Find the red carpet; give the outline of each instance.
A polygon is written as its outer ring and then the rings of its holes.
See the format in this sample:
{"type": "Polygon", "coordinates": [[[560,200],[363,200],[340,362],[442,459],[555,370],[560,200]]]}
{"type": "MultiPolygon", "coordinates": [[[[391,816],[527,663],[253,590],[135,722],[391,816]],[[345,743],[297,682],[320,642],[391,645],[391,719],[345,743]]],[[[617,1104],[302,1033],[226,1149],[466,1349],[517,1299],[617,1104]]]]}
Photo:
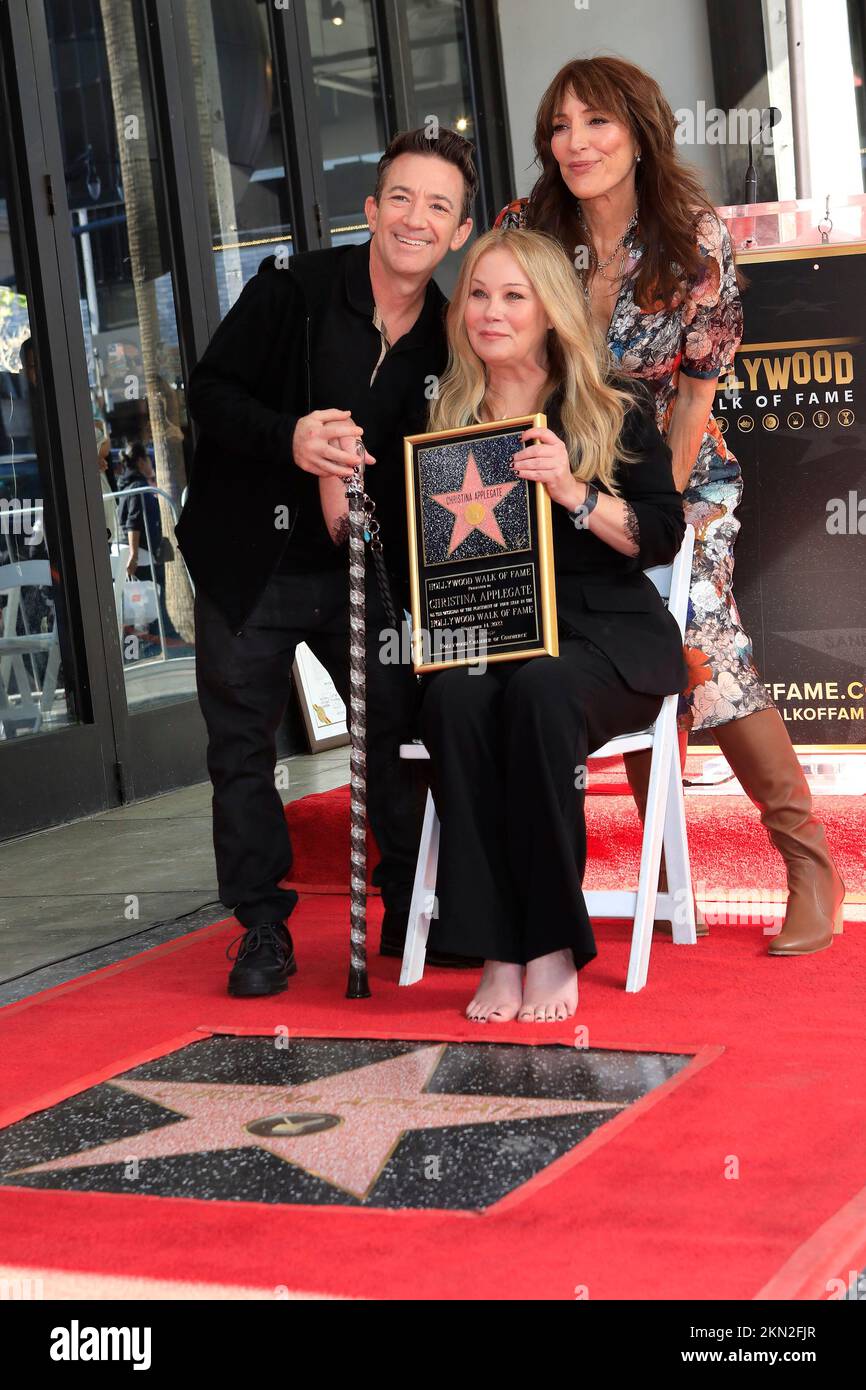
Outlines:
{"type": "MultiPolygon", "coordinates": [[[[759,926],[721,925],[695,947],[654,944],[648,988],[635,997],[623,992],[629,938],[622,923],[599,927],[600,956],[582,975],[578,1017],[562,1025],[472,1027],[461,1015],[474,976],[430,969],[419,987],[397,988],[398,962],[371,957],[371,1000],[345,1001],[348,911],[344,896],[304,895],[292,920],[301,968],[287,995],[253,1002],[226,997],[224,948],[235,930],[225,922],[0,1011],[6,1124],[210,1032],[269,1034],[285,1025],[298,1036],[585,1043],[592,1048],[693,1052],[696,1062],[485,1214],[291,1206],[0,1188],[4,1265],[291,1290],[360,1298],[573,1299],[584,1289],[591,1299],[819,1299],[866,1262],[863,1183],[866,1166],[866,1078],[862,1066],[866,931],[854,922],[827,952],[799,960],[769,959],[759,926]]],[[[300,827],[323,799],[309,798],[291,808],[299,830],[298,879],[313,867],[300,827]]],[[[724,821],[700,831],[719,873],[719,842],[731,846],[733,822],[726,808],[724,821]]],[[[839,808],[837,828],[855,824],[855,807],[839,808]]],[[[382,904],[373,898],[369,917],[377,925],[382,904]]],[[[339,793],[323,809],[337,816],[339,793]]]]}
{"type": "MultiPolygon", "coordinates": [[[[685,797],[693,877],[698,899],[722,902],[731,890],[771,893],[783,900],[785,885],[785,866],[770,844],[754,807],[745,796],[715,796],[703,794],[685,797]]],[[[640,825],[630,796],[619,795],[626,790],[621,759],[609,760],[593,778],[587,800],[588,848],[587,889],[618,888],[637,885],[640,845],[640,825]],[[596,794],[600,786],[609,794],[596,794]]],[[[288,882],[310,891],[348,891],[349,836],[349,788],[345,787],[327,793],[302,799],[286,808],[292,830],[295,861],[288,882]]],[[[822,796],[814,801],[847,889],[848,903],[866,903],[866,861],[862,849],[866,836],[866,797],[822,796]]],[[[368,834],[368,878],[379,858],[374,839],[368,834]]],[[[690,757],[687,775],[693,770],[690,757]]]]}

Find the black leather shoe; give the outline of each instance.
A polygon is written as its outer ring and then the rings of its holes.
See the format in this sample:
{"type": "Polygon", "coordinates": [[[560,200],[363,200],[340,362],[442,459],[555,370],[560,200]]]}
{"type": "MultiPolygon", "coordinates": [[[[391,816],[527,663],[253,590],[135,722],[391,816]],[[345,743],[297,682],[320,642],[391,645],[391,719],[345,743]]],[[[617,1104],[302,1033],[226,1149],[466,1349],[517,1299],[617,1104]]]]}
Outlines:
{"type": "MultiPolygon", "coordinates": [[[[383,917],[379,955],[402,958],[408,924],[408,911],[400,912],[386,910],[383,917]]],[[[425,958],[427,964],[434,967],[460,969],[469,969],[480,968],[484,963],[481,958],[465,956],[428,949],[425,958]]]]}
{"type": "Polygon", "coordinates": [[[251,927],[232,942],[226,952],[227,959],[234,960],[228,983],[228,994],[235,996],[263,996],[286,991],[289,976],[295,975],[297,968],[290,932],[282,921],[251,927]],[[231,954],[232,948],[239,943],[236,957],[231,954]]]}

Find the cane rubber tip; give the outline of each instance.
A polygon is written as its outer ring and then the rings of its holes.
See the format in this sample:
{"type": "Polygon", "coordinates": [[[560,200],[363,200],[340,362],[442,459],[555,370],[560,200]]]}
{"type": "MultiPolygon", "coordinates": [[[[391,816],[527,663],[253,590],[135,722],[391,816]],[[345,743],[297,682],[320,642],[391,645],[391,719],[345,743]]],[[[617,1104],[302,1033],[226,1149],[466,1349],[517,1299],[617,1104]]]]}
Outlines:
{"type": "Polygon", "coordinates": [[[350,975],[346,992],[347,999],[362,999],[371,997],[371,993],[366,972],[361,975],[357,976],[353,973],[350,975]]]}

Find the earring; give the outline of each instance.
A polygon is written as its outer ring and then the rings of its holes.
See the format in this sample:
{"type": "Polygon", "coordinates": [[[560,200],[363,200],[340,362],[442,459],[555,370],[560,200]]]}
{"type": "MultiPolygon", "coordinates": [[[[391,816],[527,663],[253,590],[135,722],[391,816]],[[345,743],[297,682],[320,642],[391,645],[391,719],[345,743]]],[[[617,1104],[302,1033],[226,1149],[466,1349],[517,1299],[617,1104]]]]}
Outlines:
{"type": "Polygon", "coordinates": [[[640,152],[638,152],[636,156],[635,161],[636,163],[640,161],[642,157],[640,152]]]}

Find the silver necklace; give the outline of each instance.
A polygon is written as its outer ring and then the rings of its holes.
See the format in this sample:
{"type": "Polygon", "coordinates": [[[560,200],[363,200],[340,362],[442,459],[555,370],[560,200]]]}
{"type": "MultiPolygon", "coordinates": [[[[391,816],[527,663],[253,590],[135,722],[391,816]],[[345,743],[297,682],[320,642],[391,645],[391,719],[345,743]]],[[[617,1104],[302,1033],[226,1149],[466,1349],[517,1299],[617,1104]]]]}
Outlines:
{"type": "MultiPolygon", "coordinates": [[[[638,217],[638,211],[636,207],[624,231],[614,247],[612,252],[603,262],[599,261],[594,247],[591,243],[591,252],[595,264],[594,268],[599,277],[607,283],[613,285],[622,280],[628,255],[626,244],[637,225],[638,217]],[[617,256],[621,254],[619,273],[612,275],[606,274],[606,270],[613,262],[617,256]]],[[[584,293],[588,302],[590,298],[589,281],[588,276],[583,282],[584,293]]],[[[582,223],[586,227],[582,212],[578,204],[578,214],[582,223]]],[[[579,248],[575,248],[576,256],[579,248]]]]}

